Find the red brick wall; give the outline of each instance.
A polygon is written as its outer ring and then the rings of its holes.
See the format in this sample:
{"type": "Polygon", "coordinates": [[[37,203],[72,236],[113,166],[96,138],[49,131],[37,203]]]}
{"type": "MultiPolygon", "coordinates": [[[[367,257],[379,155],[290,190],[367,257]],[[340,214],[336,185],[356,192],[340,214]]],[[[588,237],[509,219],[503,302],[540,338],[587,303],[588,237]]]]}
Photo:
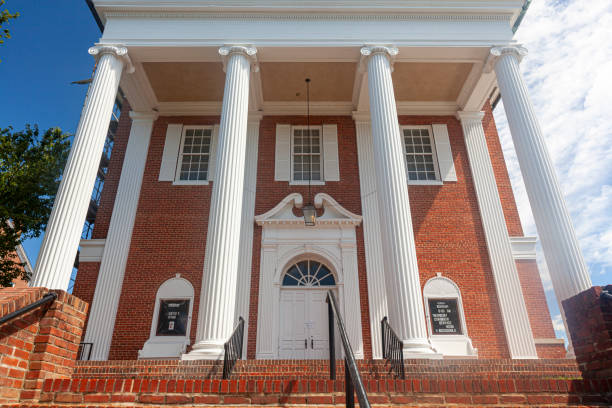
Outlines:
{"type": "MultiPolygon", "coordinates": [[[[553,339],[556,337],[541,280],[535,260],[517,260],[516,265],[529,317],[531,328],[535,339],[553,339]]],[[[561,358],[565,357],[566,352],[564,344],[536,344],[537,353],[539,358],[561,358]]]]}
{"type": "Polygon", "coordinates": [[[430,185],[409,185],[409,193],[420,275],[422,285],[439,272],[454,281],[461,290],[468,334],[481,358],[505,358],[509,356],[484,235],[461,126],[459,121],[453,117],[432,116],[428,117],[400,116],[399,120],[401,125],[428,125],[435,123],[447,125],[458,182],[446,182],[442,186],[430,185]]]}
{"type": "MultiPolygon", "coordinates": [[[[148,338],[157,288],[161,283],[179,273],[193,283],[196,296],[190,337],[194,340],[208,219],[208,212],[212,183],[207,186],[174,186],[169,182],[157,182],[167,123],[210,124],[218,122],[218,118],[187,117],[167,118],[161,117],[154,126],[119,307],[110,358],[125,359],[136,358],[137,352],[148,338]]],[[[508,356],[508,352],[474,189],[460,124],[454,117],[400,117],[401,124],[447,123],[459,182],[438,186],[409,186],[409,190],[422,284],[440,271],[461,287],[469,335],[483,358],[502,358],[508,356]]],[[[305,117],[263,117],[260,131],[257,192],[255,213],[260,214],[270,209],[291,192],[307,193],[307,187],[274,181],[275,122],[305,124],[305,117]]],[[[324,118],[325,123],[338,123],[341,181],[315,187],[314,192],[327,192],[350,211],[361,215],[357,152],[354,123],[349,116],[324,118]]],[[[522,235],[522,230],[491,111],[487,104],[484,125],[508,227],[512,235],[522,235]]],[[[107,230],[129,131],[130,120],[123,113],[93,237],[104,238],[107,230]]],[[[254,233],[250,307],[248,357],[254,357],[256,332],[261,228],[256,225],[254,233]]],[[[362,228],[357,229],[361,316],[366,359],[371,356],[365,259],[362,228]]],[[[82,262],[75,287],[75,293],[87,300],[92,300],[99,264],[82,262]]],[[[528,307],[530,317],[539,330],[547,326],[552,330],[550,317],[541,315],[541,309],[528,307]]],[[[320,124],[322,118],[312,118],[312,124],[320,124]]],[[[531,279],[531,285],[542,285],[531,279]]]]}
{"type": "MultiPolygon", "coordinates": [[[[52,302],[37,308],[0,326],[0,403],[15,402],[20,400],[38,398],[44,380],[51,378],[70,378],[75,362],[88,305],[79,299],[62,291],[56,290],[57,298],[52,302]]],[[[44,288],[2,288],[0,292],[0,317],[4,316],[41,299],[49,291],[44,288]]]]}
{"type": "Polygon", "coordinates": [[[612,378],[612,284],[605,287],[593,287],[581,293],[562,302],[572,343],[578,364],[585,378],[607,378],[609,382],[612,378]]]}
{"type": "Polygon", "coordinates": [[[160,182],[158,179],[167,126],[168,123],[182,123],[186,125],[207,125],[219,123],[218,117],[160,117],[154,124],[133,232],[109,359],[136,359],[138,351],[149,337],[156,294],[159,287],[163,282],[179,273],[194,285],[195,295],[191,328],[190,332],[192,343],[195,339],[199,297],[208,225],[208,216],[212,184],[192,186],[186,185],[172,185],[172,182],[160,182]]]}

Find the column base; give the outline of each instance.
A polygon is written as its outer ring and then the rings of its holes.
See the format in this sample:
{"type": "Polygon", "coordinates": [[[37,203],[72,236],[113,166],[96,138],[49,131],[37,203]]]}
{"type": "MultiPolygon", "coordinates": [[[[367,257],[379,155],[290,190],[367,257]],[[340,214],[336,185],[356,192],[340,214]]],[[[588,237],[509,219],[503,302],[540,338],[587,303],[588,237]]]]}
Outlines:
{"type": "Polygon", "coordinates": [[[443,355],[436,350],[428,339],[412,339],[410,340],[402,340],[403,344],[403,359],[442,359],[443,355]]]}
{"type": "Polygon", "coordinates": [[[181,354],[181,360],[220,360],[224,358],[224,346],[225,342],[221,342],[216,340],[208,340],[206,341],[202,341],[195,344],[190,352],[185,354],[181,354]]]}

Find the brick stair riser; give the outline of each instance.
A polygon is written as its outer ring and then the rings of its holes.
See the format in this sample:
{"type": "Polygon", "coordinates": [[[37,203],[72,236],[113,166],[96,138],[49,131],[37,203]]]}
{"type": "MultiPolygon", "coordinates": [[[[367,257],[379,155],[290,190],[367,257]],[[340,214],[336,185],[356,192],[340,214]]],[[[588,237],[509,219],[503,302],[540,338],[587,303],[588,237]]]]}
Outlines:
{"type": "MultiPolygon", "coordinates": [[[[451,376],[460,376],[464,378],[485,378],[491,380],[509,378],[542,377],[579,378],[580,374],[576,364],[567,360],[556,360],[522,361],[518,360],[476,361],[444,361],[439,363],[406,360],[405,369],[407,378],[437,378],[451,376]]],[[[222,366],[219,362],[188,362],[172,360],[164,361],[141,360],[135,361],[79,362],[75,370],[73,378],[161,379],[170,378],[196,379],[201,378],[221,378],[222,366]]],[[[234,379],[248,380],[265,379],[272,380],[295,379],[329,379],[329,364],[323,361],[293,361],[281,360],[277,361],[247,360],[238,362],[232,375],[234,379]]],[[[361,375],[366,380],[373,380],[394,378],[387,364],[381,360],[361,361],[358,364],[361,375]]],[[[342,378],[344,374],[343,363],[340,359],[337,363],[337,378],[342,378]]]]}
{"type": "MultiPolygon", "coordinates": [[[[45,380],[39,403],[47,406],[69,404],[122,404],[126,403],[138,405],[150,404],[163,405],[175,404],[212,405],[344,405],[344,381],[320,380],[286,381],[196,380],[107,380],[103,379],[63,380],[45,380]]],[[[573,403],[587,405],[612,403],[612,380],[543,379],[537,380],[526,380],[510,379],[493,381],[456,379],[438,380],[372,380],[364,384],[372,405],[400,406],[405,405],[423,406],[430,404],[445,406],[452,404],[459,406],[486,405],[497,406],[509,404],[513,406],[530,405],[549,405],[573,403]]]]}

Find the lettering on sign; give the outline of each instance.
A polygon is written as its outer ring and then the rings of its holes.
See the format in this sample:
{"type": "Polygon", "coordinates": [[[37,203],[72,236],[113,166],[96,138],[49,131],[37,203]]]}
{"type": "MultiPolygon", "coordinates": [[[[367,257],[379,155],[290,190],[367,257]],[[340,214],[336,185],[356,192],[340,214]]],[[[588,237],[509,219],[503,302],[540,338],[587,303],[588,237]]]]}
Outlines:
{"type": "Polygon", "coordinates": [[[174,299],[172,300],[161,300],[160,304],[156,336],[186,336],[189,310],[189,299],[174,299]]]}
{"type": "Polygon", "coordinates": [[[434,334],[447,335],[445,334],[453,335],[462,334],[462,330],[459,317],[457,299],[428,299],[432,329],[432,333],[434,334]]]}

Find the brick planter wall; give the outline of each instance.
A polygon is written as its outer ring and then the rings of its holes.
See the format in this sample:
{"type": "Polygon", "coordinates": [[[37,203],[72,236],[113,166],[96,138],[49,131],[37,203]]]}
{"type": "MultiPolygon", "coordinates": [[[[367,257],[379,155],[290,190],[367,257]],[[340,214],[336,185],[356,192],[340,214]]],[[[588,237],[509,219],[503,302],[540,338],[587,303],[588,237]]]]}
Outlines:
{"type": "MultiPolygon", "coordinates": [[[[70,378],[74,367],[83,326],[86,316],[88,305],[78,298],[56,289],[57,298],[53,301],[35,309],[0,326],[0,403],[16,402],[20,400],[38,399],[45,379],[70,378]]],[[[0,318],[40,299],[50,291],[44,288],[2,288],[0,292],[0,318]]]]}
{"type": "Polygon", "coordinates": [[[577,362],[585,378],[603,378],[612,379],[612,299],[605,299],[604,290],[612,294],[612,284],[605,287],[593,287],[577,295],[562,302],[564,308],[577,362]]]}

